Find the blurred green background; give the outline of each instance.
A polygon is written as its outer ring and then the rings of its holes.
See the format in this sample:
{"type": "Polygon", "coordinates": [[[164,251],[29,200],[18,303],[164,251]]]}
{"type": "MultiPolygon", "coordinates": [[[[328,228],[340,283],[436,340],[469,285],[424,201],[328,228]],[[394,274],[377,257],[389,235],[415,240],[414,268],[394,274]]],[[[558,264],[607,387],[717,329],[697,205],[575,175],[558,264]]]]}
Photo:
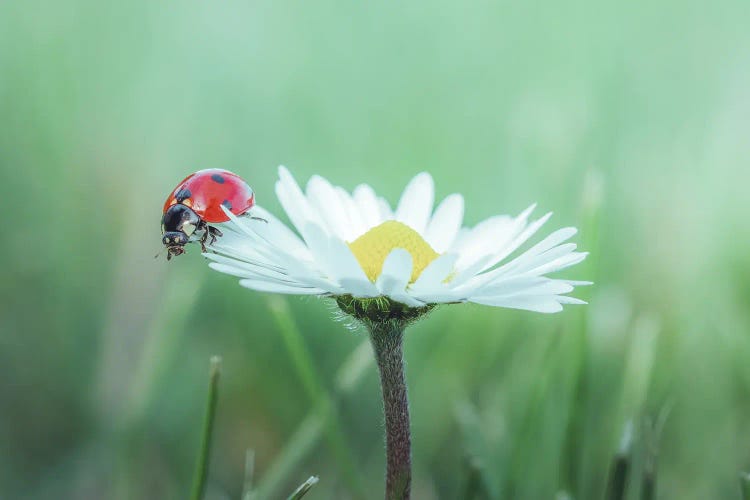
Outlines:
{"type": "Polygon", "coordinates": [[[573,224],[582,229],[576,241],[593,255],[564,276],[597,281],[577,294],[591,303],[550,316],[469,305],[442,307],[408,331],[405,349],[412,407],[416,498],[463,498],[478,465],[482,496],[509,499],[600,499],[626,422],[633,422],[631,499],[639,498],[640,478],[657,448],[658,498],[739,499],[737,473],[750,468],[750,202],[750,15],[747,0],[704,2],[422,2],[396,3],[188,1],[176,3],[6,0],[0,3],[0,198],[6,218],[0,251],[0,499],[186,498],[190,486],[204,408],[209,356],[224,357],[208,498],[240,498],[246,448],[256,450],[255,485],[279,499],[312,473],[322,478],[307,498],[381,498],[384,465],[379,385],[363,337],[331,319],[331,306],[321,299],[273,297],[240,288],[234,278],[210,272],[196,250],[175,261],[156,260],[162,202],[180,178],[199,168],[218,167],[236,171],[252,183],[260,204],[280,214],[273,190],[277,165],[286,164],[302,184],[316,172],[347,188],[366,181],[395,204],[407,180],[423,169],[434,174],[438,198],[457,191],[466,196],[468,225],[496,213],[517,213],[534,201],[556,214],[545,230],[573,224]],[[317,376],[315,390],[307,392],[303,364],[306,355],[317,376]]]}

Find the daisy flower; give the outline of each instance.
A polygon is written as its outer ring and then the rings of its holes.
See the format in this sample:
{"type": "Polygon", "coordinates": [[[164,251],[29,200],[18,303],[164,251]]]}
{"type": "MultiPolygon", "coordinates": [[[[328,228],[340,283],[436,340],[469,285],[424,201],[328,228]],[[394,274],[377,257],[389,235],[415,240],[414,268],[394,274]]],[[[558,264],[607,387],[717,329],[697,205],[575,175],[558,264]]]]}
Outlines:
{"type": "Polygon", "coordinates": [[[407,185],[395,210],[367,184],[361,184],[351,193],[316,175],[310,179],[304,192],[287,169],[280,166],[276,194],[297,232],[293,231],[268,211],[258,206],[252,208],[253,215],[268,220],[267,224],[227,213],[231,220],[225,235],[210,247],[216,253],[206,253],[213,269],[241,278],[240,285],[259,291],[363,299],[380,297],[414,308],[444,303],[474,302],[479,304],[549,313],[561,311],[563,304],[584,304],[581,300],[566,295],[576,286],[589,283],[545,276],[583,261],[587,253],[577,252],[575,243],[566,243],[577,231],[571,227],[557,230],[527,250],[514,255],[550,218],[551,212],[532,221],[533,205],[516,216],[500,215],[489,217],[473,227],[462,227],[465,199],[459,194],[448,195],[433,211],[434,183],[429,173],[419,173],[407,185]]]}
{"type": "Polygon", "coordinates": [[[303,192],[287,168],[280,167],[276,193],[296,232],[260,206],[253,207],[252,216],[265,219],[267,223],[225,211],[230,220],[225,226],[224,235],[210,247],[214,253],[205,253],[213,269],[241,278],[239,284],[258,291],[333,297],[343,312],[360,321],[368,331],[380,374],[385,417],[386,451],[386,499],[410,499],[411,471],[411,443],[408,405],[403,358],[403,336],[406,326],[438,304],[467,302],[548,313],[559,312],[565,304],[585,303],[568,295],[576,286],[590,283],[546,276],[582,261],[588,254],[576,251],[576,244],[566,243],[577,231],[570,227],[557,230],[523,252],[518,251],[549,220],[551,213],[532,220],[533,205],[514,217],[503,215],[493,216],[472,227],[463,227],[464,199],[459,193],[447,196],[433,211],[434,185],[430,174],[420,173],[408,183],[395,210],[368,185],[362,184],[350,193],[319,176],[312,176],[303,192]]]}

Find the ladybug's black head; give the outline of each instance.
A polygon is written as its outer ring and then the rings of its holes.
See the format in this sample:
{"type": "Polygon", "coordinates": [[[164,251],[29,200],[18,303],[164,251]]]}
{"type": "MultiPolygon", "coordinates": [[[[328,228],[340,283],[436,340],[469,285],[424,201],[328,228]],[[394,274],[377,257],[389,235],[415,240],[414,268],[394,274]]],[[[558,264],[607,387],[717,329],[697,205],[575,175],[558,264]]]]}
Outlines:
{"type": "Polygon", "coordinates": [[[168,260],[173,256],[181,255],[184,251],[184,246],[189,242],[190,238],[196,230],[204,225],[202,219],[190,208],[182,204],[174,204],[164,214],[162,221],[162,242],[166,247],[168,251],[167,256],[168,260]]]}
{"type": "Polygon", "coordinates": [[[181,232],[167,232],[163,234],[162,243],[167,247],[176,245],[179,246],[183,246],[188,243],[189,237],[185,233],[181,232]]]}
{"type": "Polygon", "coordinates": [[[169,260],[173,256],[181,255],[184,251],[184,247],[189,241],[189,237],[183,232],[172,231],[170,232],[165,232],[162,238],[162,242],[167,249],[167,259],[169,260]]]}

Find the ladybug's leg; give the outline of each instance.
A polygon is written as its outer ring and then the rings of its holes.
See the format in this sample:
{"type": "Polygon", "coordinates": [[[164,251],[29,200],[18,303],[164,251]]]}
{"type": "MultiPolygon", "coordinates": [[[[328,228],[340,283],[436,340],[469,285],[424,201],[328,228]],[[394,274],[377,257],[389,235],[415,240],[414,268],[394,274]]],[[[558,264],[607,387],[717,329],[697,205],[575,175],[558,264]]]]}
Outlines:
{"type": "Polygon", "coordinates": [[[201,247],[203,253],[207,252],[206,246],[206,242],[208,238],[210,227],[205,222],[201,221],[199,225],[195,227],[197,230],[201,230],[203,231],[199,240],[201,247]]]}
{"type": "Polygon", "coordinates": [[[217,238],[223,236],[223,233],[217,228],[212,226],[208,226],[208,229],[206,234],[210,235],[211,240],[209,244],[210,245],[216,242],[217,238]]]}
{"type": "Polygon", "coordinates": [[[239,216],[242,217],[260,221],[267,223],[269,222],[266,219],[259,217],[251,215],[251,213],[250,212],[246,212],[243,214],[239,216]]]}

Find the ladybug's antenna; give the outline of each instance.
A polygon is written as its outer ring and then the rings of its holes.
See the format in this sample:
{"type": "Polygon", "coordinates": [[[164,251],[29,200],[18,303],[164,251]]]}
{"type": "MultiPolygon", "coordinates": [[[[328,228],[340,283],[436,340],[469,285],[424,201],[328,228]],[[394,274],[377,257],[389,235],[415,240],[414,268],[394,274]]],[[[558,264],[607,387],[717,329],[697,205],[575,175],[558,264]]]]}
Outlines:
{"type": "Polygon", "coordinates": [[[154,259],[157,259],[163,255],[164,251],[168,250],[165,248],[167,247],[163,247],[162,250],[157,253],[154,257],[154,259]]]}

